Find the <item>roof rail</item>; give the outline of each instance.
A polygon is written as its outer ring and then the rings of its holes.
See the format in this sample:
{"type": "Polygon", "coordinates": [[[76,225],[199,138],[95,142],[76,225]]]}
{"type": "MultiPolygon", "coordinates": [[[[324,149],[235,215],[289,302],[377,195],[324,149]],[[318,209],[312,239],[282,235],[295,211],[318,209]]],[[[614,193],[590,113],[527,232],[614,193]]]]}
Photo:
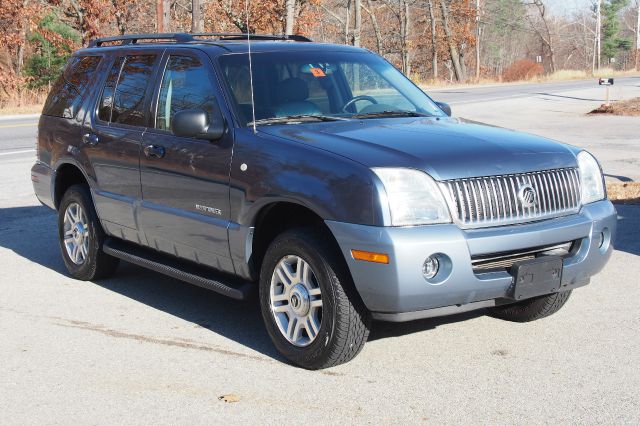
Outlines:
{"type": "Polygon", "coordinates": [[[201,37],[215,37],[219,39],[225,39],[229,40],[240,39],[247,39],[248,36],[250,39],[259,40],[288,40],[302,42],[311,42],[312,40],[304,36],[300,35],[277,35],[245,33],[194,33],[185,35],[192,36],[193,39],[201,37]]]}
{"type": "Polygon", "coordinates": [[[141,40],[168,40],[180,43],[192,42],[204,37],[214,37],[220,40],[243,40],[248,37],[253,40],[288,40],[300,42],[311,42],[312,40],[304,36],[298,35],[277,35],[257,34],[235,33],[147,33],[143,34],[132,34],[98,38],[90,40],[88,47],[99,47],[106,43],[117,42],[121,42],[121,44],[134,44],[141,40]]]}
{"type": "Polygon", "coordinates": [[[144,34],[132,34],[108,37],[98,38],[90,40],[88,47],[101,47],[104,43],[117,42],[122,42],[122,44],[134,44],[138,42],[138,40],[172,40],[176,42],[187,42],[193,39],[189,34],[177,33],[148,33],[144,34]]]}

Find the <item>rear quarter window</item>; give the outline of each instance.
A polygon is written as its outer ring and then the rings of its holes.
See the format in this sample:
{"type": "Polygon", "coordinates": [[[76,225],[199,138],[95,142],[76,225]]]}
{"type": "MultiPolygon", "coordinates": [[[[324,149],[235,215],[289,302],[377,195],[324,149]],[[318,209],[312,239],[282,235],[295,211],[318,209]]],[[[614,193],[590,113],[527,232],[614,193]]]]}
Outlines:
{"type": "Polygon", "coordinates": [[[73,56],[69,61],[65,69],[52,88],[43,109],[43,114],[46,115],[68,118],[74,118],[88,91],[89,84],[92,80],[102,57],[96,56],[73,56]]]}

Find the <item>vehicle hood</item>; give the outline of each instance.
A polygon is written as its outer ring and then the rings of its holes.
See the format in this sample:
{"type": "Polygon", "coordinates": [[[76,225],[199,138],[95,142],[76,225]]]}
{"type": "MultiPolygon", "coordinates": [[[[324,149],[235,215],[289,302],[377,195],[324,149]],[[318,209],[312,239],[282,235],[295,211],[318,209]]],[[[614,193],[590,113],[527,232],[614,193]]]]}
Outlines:
{"type": "Polygon", "coordinates": [[[370,167],[405,167],[424,170],[437,180],[517,173],[576,166],[575,148],[541,137],[456,118],[430,118],[391,118],[261,126],[258,131],[277,137],[289,139],[343,156],[370,167]]]}

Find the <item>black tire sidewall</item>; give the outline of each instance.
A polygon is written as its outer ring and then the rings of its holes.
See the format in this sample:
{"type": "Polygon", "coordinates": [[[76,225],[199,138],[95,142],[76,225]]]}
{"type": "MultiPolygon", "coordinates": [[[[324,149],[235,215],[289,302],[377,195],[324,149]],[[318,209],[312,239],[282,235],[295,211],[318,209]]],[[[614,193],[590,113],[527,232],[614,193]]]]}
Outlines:
{"type": "Polygon", "coordinates": [[[336,320],[339,321],[336,305],[336,296],[337,286],[341,285],[339,276],[330,263],[323,247],[309,238],[309,233],[295,230],[287,232],[276,238],[268,250],[263,262],[261,270],[259,295],[262,314],[266,328],[276,347],[284,356],[296,364],[311,369],[323,364],[328,354],[328,349],[333,343],[336,320]],[[307,262],[314,272],[322,293],[323,306],[321,327],[317,337],[311,344],[305,347],[298,347],[292,344],[283,336],[276,323],[270,308],[270,288],[271,280],[274,269],[281,259],[289,255],[298,256],[307,262]]]}
{"type": "Polygon", "coordinates": [[[96,273],[97,265],[97,258],[100,252],[103,238],[100,226],[91,198],[89,190],[87,187],[79,185],[72,185],[65,193],[61,201],[58,211],[58,230],[60,247],[63,260],[67,269],[71,276],[78,279],[87,280],[93,279],[96,273]],[[84,263],[80,265],[75,264],[68,255],[64,243],[64,217],[67,207],[74,202],[80,205],[84,211],[87,217],[89,232],[89,244],[87,256],[84,263]]]}

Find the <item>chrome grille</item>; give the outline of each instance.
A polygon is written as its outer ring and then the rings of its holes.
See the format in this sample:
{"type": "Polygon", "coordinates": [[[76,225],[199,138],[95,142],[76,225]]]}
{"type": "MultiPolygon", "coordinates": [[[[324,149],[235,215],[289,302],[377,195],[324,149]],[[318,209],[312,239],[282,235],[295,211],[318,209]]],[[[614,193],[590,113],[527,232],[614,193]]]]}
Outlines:
{"type": "Polygon", "coordinates": [[[580,184],[578,170],[574,168],[566,168],[537,172],[448,180],[441,183],[447,199],[454,221],[460,225],[467,227],[493,226],[526,222],[560,216],[577,212],[580,206],[580,184]],[[525,207],[519,197],[519,190],[526,185],[530,185],[537,194],[536,201],[531,207],[525,207]]]}

